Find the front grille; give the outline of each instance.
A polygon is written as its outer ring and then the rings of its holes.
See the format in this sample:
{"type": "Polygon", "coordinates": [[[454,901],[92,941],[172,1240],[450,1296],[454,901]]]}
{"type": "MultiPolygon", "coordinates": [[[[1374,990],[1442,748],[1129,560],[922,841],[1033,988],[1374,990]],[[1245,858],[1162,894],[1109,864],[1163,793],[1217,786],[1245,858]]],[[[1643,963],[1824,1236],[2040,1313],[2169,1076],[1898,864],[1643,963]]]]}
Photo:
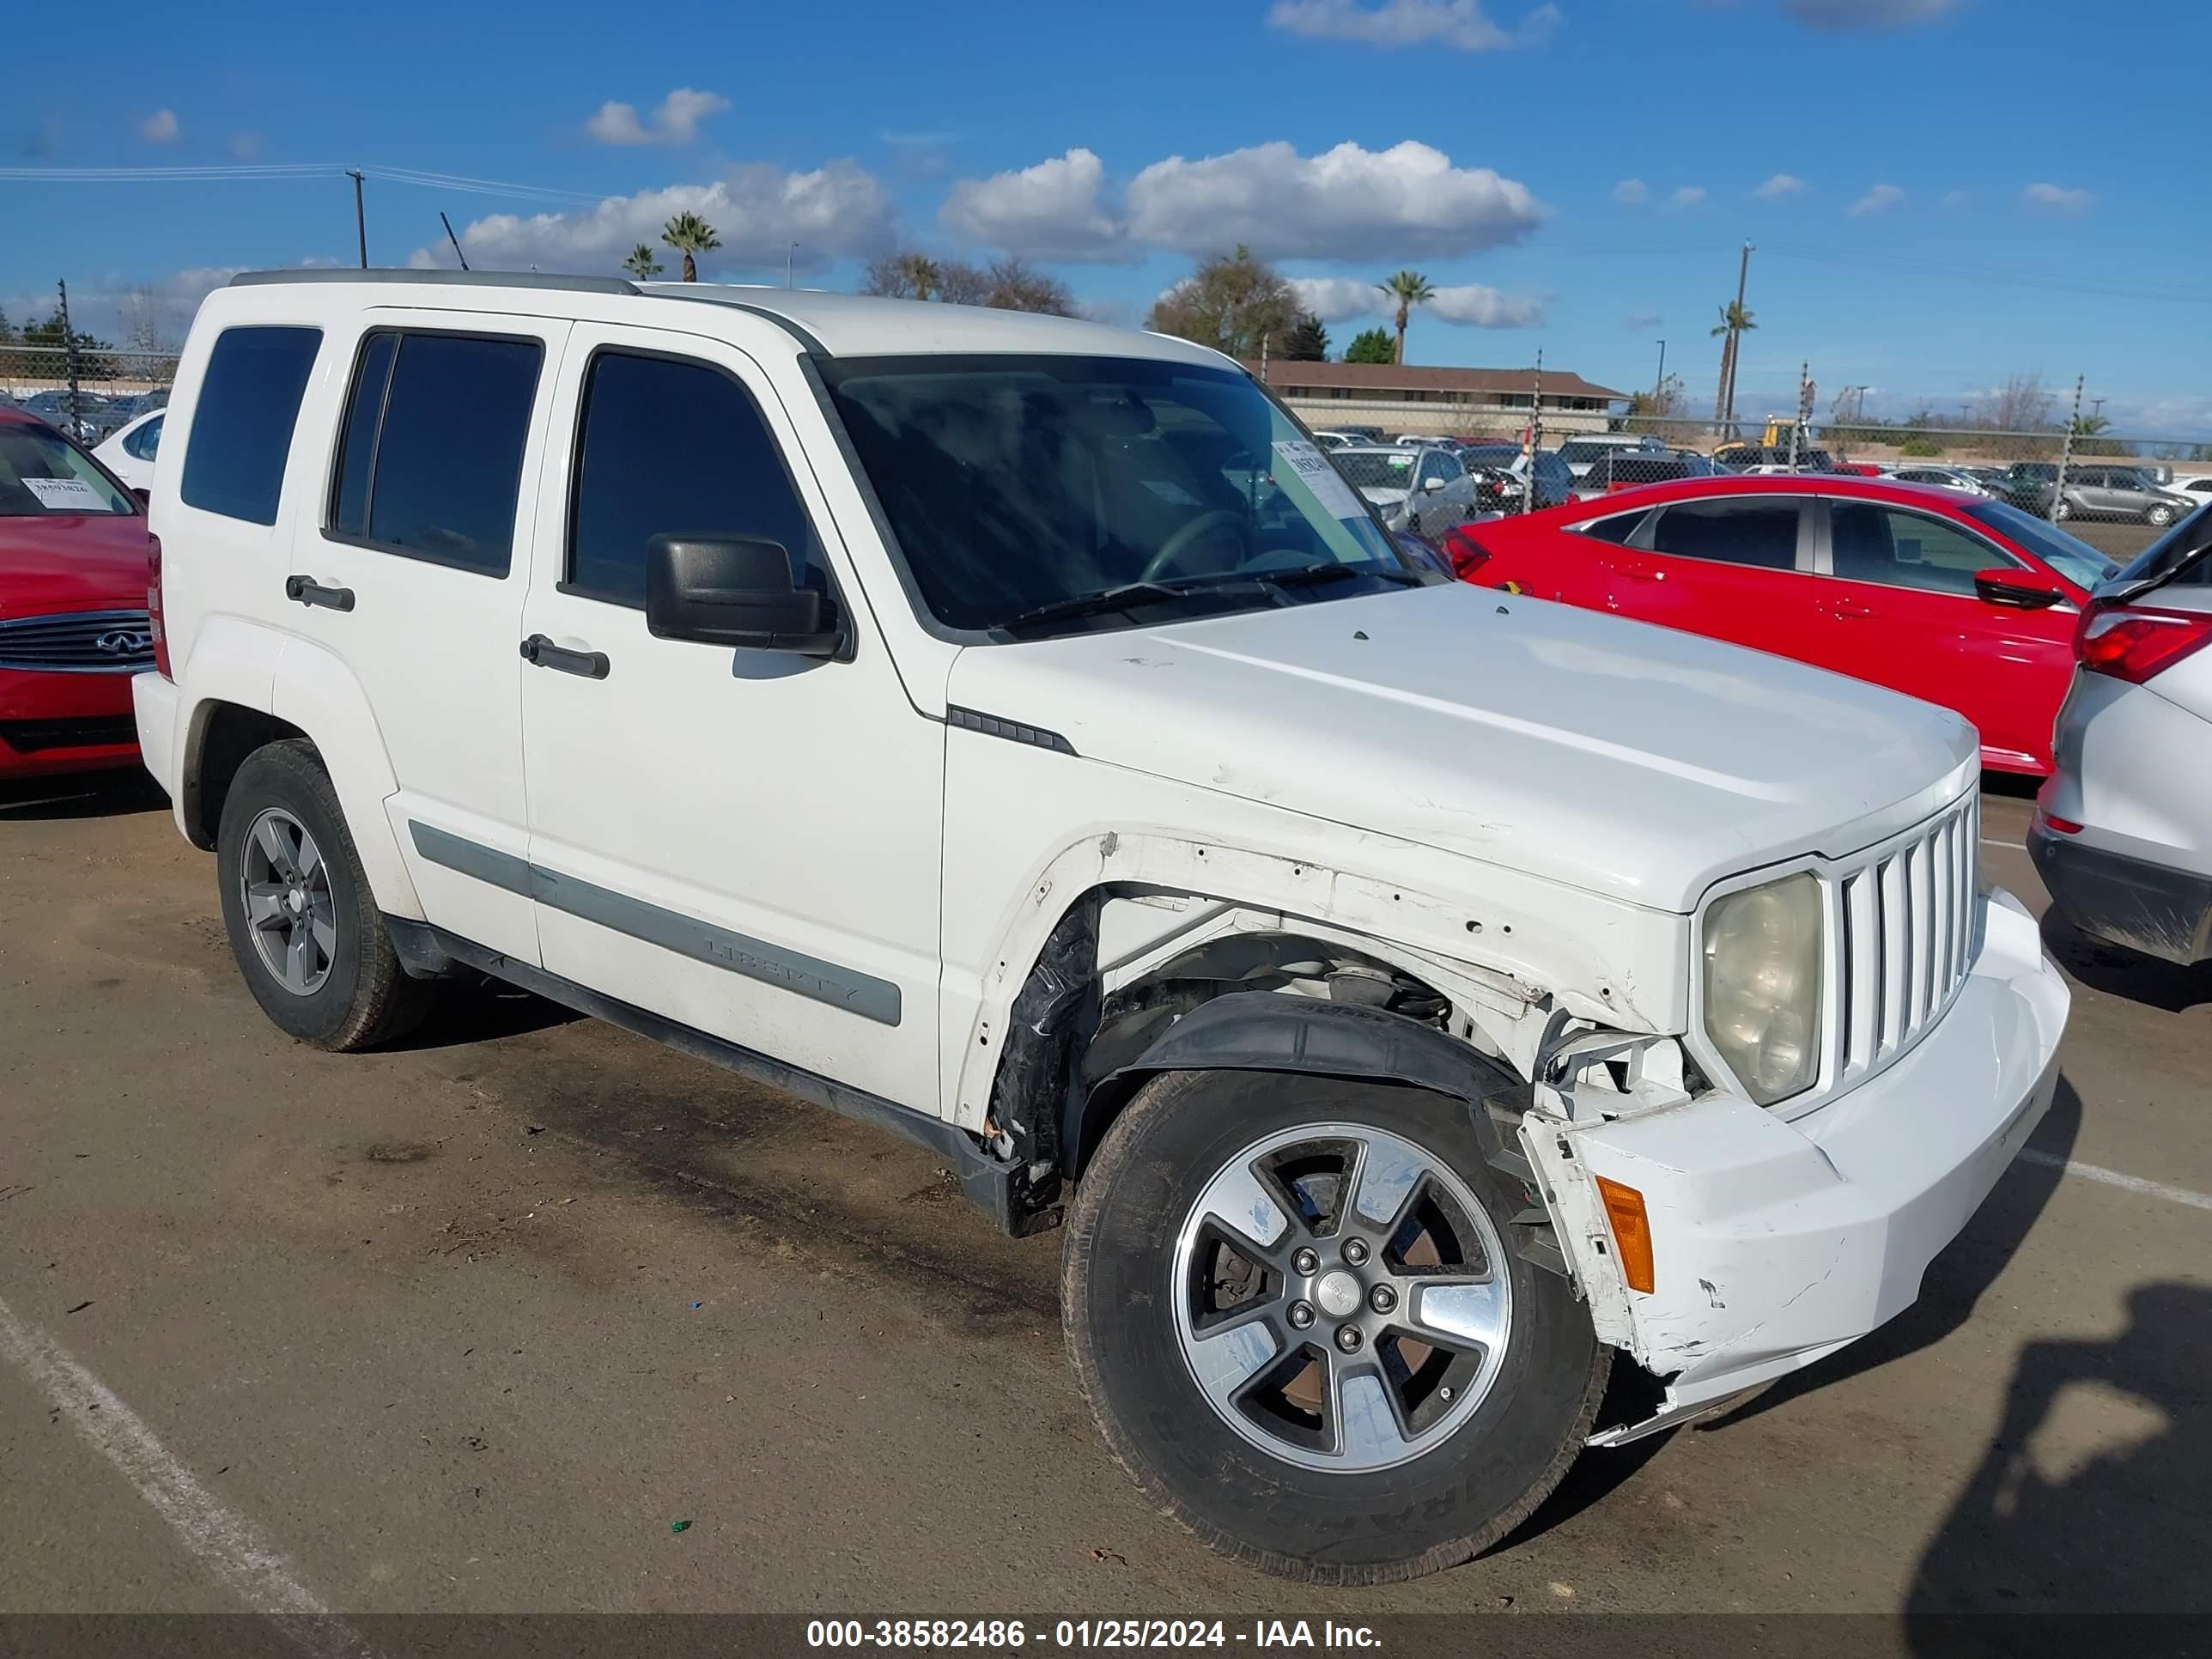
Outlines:
{"type": "Polygon", "coordinates": [[[28,754],[56,750],[100,747],[136,743],[137,736],[135,720],[131,715],[40,719],[0,721],[0,743],[19,753],[28,754]]]}
{"type": "Polygon", "coordinates": [[[1841,931],[1839,995],[1832,1031],[1839,1060],[1834,1086],[1849,1087],[1899,1056],[1940,1017],[1965,979],[1972,952],[1972,932],[1978,873],[1978,798],[1972,793],[1905,842],[1886,844],[1836,878],[1841,931]]]}
{"type": "Polygon", "coordinates": [[[49,614],[0,621],[0,668],[42,672],[131,673],[155,665],[149,612],[137,609],[49,614]]]}

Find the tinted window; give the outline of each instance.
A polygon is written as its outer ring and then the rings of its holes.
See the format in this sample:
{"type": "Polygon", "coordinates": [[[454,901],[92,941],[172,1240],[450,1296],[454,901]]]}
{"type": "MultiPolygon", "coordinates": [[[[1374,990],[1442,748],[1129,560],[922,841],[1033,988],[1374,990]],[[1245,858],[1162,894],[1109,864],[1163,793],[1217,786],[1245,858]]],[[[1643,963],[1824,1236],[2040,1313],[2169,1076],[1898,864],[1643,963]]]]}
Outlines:
{"type": "Polygon", "coordinates": [[[538,342],[462,336],[402,334],[372,337],[366,343],[349,404],[331,520],[334,532],[360,535],[380,549],[500,577],[508,572],[521,469],[542,356],[538,342]],[[374,420],[379,368],[388,361],[380,422],[374,420]]]}
{"type": "Polygon", "coordinates": [[[641,608],[644,602],[644,557],[648,540],[665,532],[755,537],[780,543],[793,558],[794,579],[825,587],[811,522],[787,474],[776,443],[750,393],[732,377],[708,365],[604,352],[591,364],[580,420],[580,451],[566,578],[568,586],[592,597],[641,608]]]}
{"type": "Polygon", "coordinates": [[[155,459],[166,416],[157,416],[125,437],[121,445],[125,453],[138,459],[151,460],[155,459]]]}
{"type": "Polygon", "coordinates": [[[47,425],[9,422],[0,425],[0,519],[88,515],[130,515],[137,510],[133,501],[115,486],[89,457],[47,425]]]}
{"type": "Polygon", "coordinates": [[[1462,475],[1462,468],[1455,459],[1442,453],[1431,453],[1423,460],[1419,475],[1419,483],[1424,488],[1431,481],[1448,483],[1462,475]]]}
{"type": "Polygon", "coordinates": [[[2084,589],[2093,587],[2117,569],[2116,562],[2069,532],[2008,503],[1993,501],[1978,501],[1963,507],[1966,514],[1996,531],[2013,543],[2025,548],[2052,567],[2059,574],[2084,589]]]}
{"type": "Polygon", "coordinates": [[[1682,503],[1662,509],[1652,541],[1657,553],[1778,569],[1795,568],[1799,515],[1797,501],[1754,498],[1682,503]]]}
{"type": "Polygon", "coordinates": [[[224,331],[214,343],[192,416],[179,496],[194,507],[266,526],[276,521],[283,477],[303,391],[321,341],[320,330],[297,327],[240,327],[224,331]]]}
{"type": "Polygon", "coordinates": [[[1991,544],[1940,519],[1868,502],[1836,501],[1831,502],[1832,562],[1834,575],[1845,579],[1931,592],[1972,595],[1974,572],[1998,565],[2015,566],[2018,562],[1991,544]]]}
{"type": "Polygon", "coordinates": [[[1613,544],[1626,544],[1646,515],[1644,511],[1614,514],[1579,527],[1577,533],[1613,544]]]}

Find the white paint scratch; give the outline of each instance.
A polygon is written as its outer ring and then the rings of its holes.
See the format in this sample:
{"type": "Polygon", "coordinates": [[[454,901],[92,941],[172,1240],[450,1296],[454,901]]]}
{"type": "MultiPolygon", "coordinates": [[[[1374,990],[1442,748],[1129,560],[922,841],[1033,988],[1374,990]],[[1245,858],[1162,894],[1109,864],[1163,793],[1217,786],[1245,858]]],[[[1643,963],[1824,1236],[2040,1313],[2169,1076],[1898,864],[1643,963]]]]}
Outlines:
{"type": "Polygon", "coordinates": [[[0,1301],[0,1356],[25,1374],[81,1437],[117,1470],[164,1521],[188,1553],[252,1611],[269,1616],[301,1650],[325,1659],[362,1659],[372,1652],[358,1632],[340,1620],[301,1582],[285,1559],[247,1518],[226,1505],[173,1456],[130,1407],[46,1331],[20,1320],[0,1301]]]}
{"type": "Polygon", "coordinates": [[[2065,1175],[2110,1186],[2129,1192],[2207,1211],[2212,1211],[2212,1195],[2071,1160],[2034,1149],[2025,1149],[2017,1155],[2020,1161],[2062,1170],[2065,1175]]]}

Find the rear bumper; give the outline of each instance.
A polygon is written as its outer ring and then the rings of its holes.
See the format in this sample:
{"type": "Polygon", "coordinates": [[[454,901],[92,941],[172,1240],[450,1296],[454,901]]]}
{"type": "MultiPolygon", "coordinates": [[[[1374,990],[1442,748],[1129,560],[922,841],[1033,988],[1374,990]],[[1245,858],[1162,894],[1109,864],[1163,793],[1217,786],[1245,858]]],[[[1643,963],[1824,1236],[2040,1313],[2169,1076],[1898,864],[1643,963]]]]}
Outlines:
{"type": "Polygon", "coordinates": [[[2212,957],[2212,878],[2092,845],[2051,830],[2039,811],[2026,842],[2033,862],[2061,915],[2088,936],[2185,966],[2212,957]]]}
{"type": "MultiPolygon", "coordinates": [[[[1792,1121],[1734,1097],[1708,1097],[1686,1105],[1565,1131],[1581,1169],[1643,1193],[1653,1231],[1654,1292],[1626,1296],[1630,1351],[1668,1382],[1665,1409],[1648,1422],[1594,1437],[1613,1444],[1699,1412],[1821,1358],[1880,1326],[1915,1301],[1928,1263],[1960,1232],[2044,1115],[2053,1097],[2069,993],[2044,955],[2034,921],[2010,895],[1994,894],[1977,906],[1979,940],[1966,981],[1950,1011],[1910,1054],[1860,1087],[1792,1121]]],[[[1610,1259],[1576,1240],[1578,1272],[1611,1273],[1610,1259]]],[[[1574,1180],[1565,1163],[1547,1172],[1574,1180]]]]}

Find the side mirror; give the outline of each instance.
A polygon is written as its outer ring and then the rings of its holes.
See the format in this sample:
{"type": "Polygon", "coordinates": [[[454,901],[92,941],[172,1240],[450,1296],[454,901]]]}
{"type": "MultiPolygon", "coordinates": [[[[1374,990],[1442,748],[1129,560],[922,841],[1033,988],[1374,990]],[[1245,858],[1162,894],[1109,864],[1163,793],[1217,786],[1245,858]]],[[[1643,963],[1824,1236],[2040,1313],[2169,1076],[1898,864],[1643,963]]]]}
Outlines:
{"type": "Polygon", "coordinates": [[[823,595],[794,584],[788,552],[781,544],[755,538],[660,535],[647,543],[646,566],[646,615],[648,631],[656,638],[827,658],[842,644],[842,631],[824,626],[823,595]]]}
{"type": "Polygon", "coordinates": [[[1424,482],[1420,488],[1425,491],[1432,493],[1442,490],[1445,486],[1445,480],[1440,477],[1431,477],[1424,482]]]}
{"type": "Polygon", "coordinates": [[[2006,567],[1979,570],[1973,578],[1978,596],[1986,603],[2027,610],[2047,609],[2068,599],[2067,592],[2057,580],[2042,573],[2006,567]]]}

